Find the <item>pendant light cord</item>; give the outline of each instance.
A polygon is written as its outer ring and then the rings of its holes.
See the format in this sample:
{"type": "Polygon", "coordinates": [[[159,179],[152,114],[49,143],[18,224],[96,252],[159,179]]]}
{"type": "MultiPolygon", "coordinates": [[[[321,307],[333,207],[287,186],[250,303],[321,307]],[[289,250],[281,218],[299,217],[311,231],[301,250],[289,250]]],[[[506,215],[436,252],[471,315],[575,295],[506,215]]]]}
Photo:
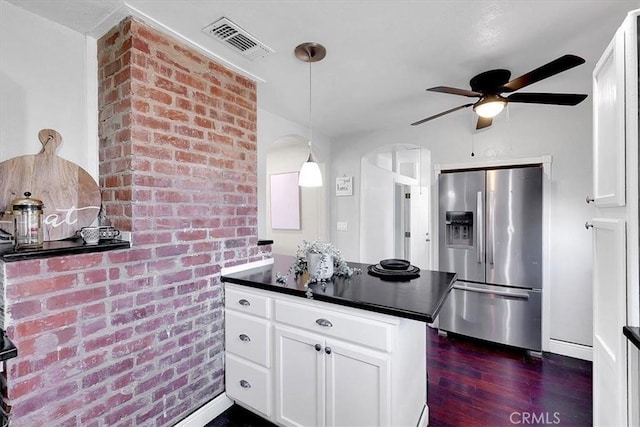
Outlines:
{"type": "MultiPolygon", "coordinates": [[[[313,126],[312,125],[312,64],[313,63],[309,62],[309,133],[310,131],[309,145],[310,153],[311,151],[313,126]]],[[[312,55],[310,51],[308,56],[312,57],[312,55]]]]}

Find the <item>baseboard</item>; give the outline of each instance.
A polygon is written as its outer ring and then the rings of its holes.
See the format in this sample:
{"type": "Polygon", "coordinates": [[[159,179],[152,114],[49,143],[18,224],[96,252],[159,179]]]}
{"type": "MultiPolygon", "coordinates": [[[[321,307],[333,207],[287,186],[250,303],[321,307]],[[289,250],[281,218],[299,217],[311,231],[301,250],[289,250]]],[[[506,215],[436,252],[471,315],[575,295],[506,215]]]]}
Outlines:
{"type": "Polygon", "coordinates": [[[174,427],[203,427],[233,405],[233,401],[227,397],[226,393],[222,393],[183,420],[176,424],[174,427]]]}
{"type": "Polygon", "coordinates": [[[550,339],[549,344],[548,351],[552,353],[580,359],[589,361],[593,361],[593,348],[589,346],[582,345],[558,340],[550,339]]]}

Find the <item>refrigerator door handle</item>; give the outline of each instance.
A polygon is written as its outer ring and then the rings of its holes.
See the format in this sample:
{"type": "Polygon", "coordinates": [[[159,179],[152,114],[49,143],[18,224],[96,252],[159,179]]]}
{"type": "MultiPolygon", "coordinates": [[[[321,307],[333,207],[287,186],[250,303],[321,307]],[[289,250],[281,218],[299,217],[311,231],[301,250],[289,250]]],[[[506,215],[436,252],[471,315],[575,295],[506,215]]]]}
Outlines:
{"type": "Polygon", "coordinates": [[[529,294],[524,292],[515,292],[499,291],[468,286],[462,285],[454,285],[453,288],[458,290],[489,294],[511,298],[522,299],[529,300],[529,294]]]}
{"type": "Polygon", "coordinates": [[[495,225],[495,206],[494,191],[488,191],[488,216],[487,245],[487,249],[488,263],[493,266],[494,262],[495,232],[494,233],[495,225]]]}
{"type": "Polygon", "coordinates": [[[481,191],[478,191],[477,194],[476,213],[477,219],[477,240],[476,247],[477,263],[484,263],[484,256],[483,252],[484,244],[484,232],[483,227],[484,223],[483,212],[484,212],[483,205],[483,195],[481,191]]]}

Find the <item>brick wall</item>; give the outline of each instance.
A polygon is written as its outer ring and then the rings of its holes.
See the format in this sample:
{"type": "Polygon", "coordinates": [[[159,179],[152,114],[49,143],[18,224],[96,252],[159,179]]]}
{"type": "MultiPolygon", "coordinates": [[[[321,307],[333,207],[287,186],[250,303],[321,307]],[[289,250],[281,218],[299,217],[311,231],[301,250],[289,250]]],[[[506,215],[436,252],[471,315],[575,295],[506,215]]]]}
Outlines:
{"type": "Polygon", "coordinates": [[[219,278],[220,267],[256,260],[271,254],[257,247],[256,154],[256,84],[208,59],[197,52],[135,20],[127,19],[99,40],[100,181],[107,220],[119,229],[133,231],[133,247],[128,250],[5,263],[6,328],[20,355],[7,362],[8,396],[15,426],[171,426],[223,391],[223,295],[219,278]]]}

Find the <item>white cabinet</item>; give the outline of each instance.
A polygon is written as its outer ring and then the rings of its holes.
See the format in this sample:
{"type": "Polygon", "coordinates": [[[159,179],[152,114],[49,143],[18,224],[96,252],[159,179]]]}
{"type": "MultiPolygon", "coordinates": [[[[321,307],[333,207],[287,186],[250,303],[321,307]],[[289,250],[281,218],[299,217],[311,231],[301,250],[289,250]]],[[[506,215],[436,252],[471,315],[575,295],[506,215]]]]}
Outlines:
{"type": "Polygon", "coordinates": [[[426,323],[232,284],[225,282],[226,383],[227,395],[238,403],[282,426],[412,426],[425,426],[428,420],[428,409],[426,405],[426,323]]]}
{"type": "Polygon", "coordinates": [[[638,18],[640,9],[629,13],[598,62],[593,73],[593,149],[595,218],[591,221],[593,236],[593,410],[595,426],[617,426],[636,425],[634,417],[638,407],[629,391],[628,372],[633,372],[633,362],[629,359],[621,328],[626,325],[636,326],[640,321],[639,220],[638,199],[638,132],[638,18]]]}
{"type": "Polygon", "coordinates": [[[389,416],[390,388],[389,379],[391,356],[386,353],[371,350],[304,331],[284,326],[275,326],[276,356],[276,400],[278,404],[276,415],[278,423],[287,426],[308,426],[315,425],[338,426],[361,426],[370,427],[391,425],[389,416]]]}
{"type": "Polygon", "coordinates": [[[594,310],[593,373],[593,419],[595,427],[611,425],[620,426],[626,425],[626,341],[622,333],[622,329],[626,322],[625,303],[626,294],[625,221],[616,219],[593,219],[594,278],[593,296],[594,310]]]}
{"type": "Polygon", "coordinates": [[[273,388],[271,364],[272,360],[272,351],[271,300],[265,296],[250,292],[227,289],[225,293],[225,387],[228,397],[241,403],[246,407],[269,419],[273,417],[272,406],[273,388]]]}
{"type": "Polygon", "coordinates": [[[620,28],[598,62],[593,72],[593,182],[593,198],[597,207],[625,206],[625,103],[624,58],[624,29],[620,28]]]}

